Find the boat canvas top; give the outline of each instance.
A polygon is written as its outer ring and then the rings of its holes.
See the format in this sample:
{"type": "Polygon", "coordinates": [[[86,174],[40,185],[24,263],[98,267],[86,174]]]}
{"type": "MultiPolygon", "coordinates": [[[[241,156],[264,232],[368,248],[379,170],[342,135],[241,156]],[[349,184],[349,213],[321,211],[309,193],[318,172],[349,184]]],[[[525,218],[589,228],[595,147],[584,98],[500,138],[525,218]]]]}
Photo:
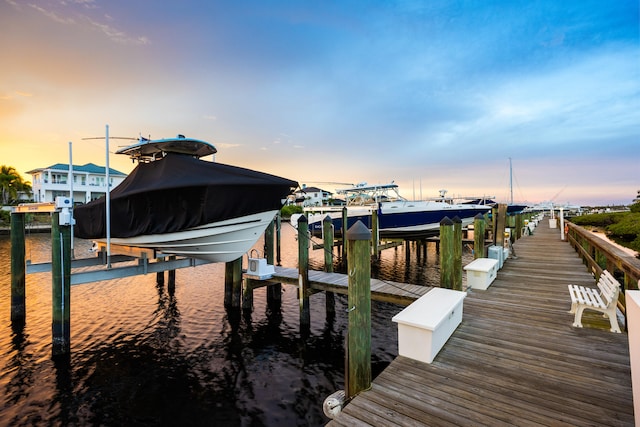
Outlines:
{"type": "Polygon", "coordinates": [[[365,182],[348,188],[338,189],[335,191],[339,194],[344,194],[346,197],[347,206],[359,206],[373,204],[384,201],[406,201],[398,192],[398,185],[392,182],[393,183],[385,184],[367,185],[365,182]]]}
{"type": "MultiPolygon", "coordinates": [[[[299,184],[295,181],[257,171],[229,165],[201,160],[193,156],[168,153],[159,161],[140,162],[127,178],[110,192],[110,237],[125,238],[143,235],[171,233],[185,230],[203,225],[281,208],[282,202],[299,184]]],[[[85,239],[98,239],[106,236],[105,196],[75,208],[76,236],[85,239]]]]}
{"type": "Polygon", "coordinates": [[[147,162],[156,160],[161,158],[168,153],[172,153],[188,155],[198,158],[214,154],[218,151],[213,145],[207,142],[191,138],[188,138],[183,135],[178,135],[174,138],[170,138],[153,140],[142,137],[140,137],[138,143],[119,149],[115,154],[122,154],[130,156],[132,159],[141,162],[147,162]]]}

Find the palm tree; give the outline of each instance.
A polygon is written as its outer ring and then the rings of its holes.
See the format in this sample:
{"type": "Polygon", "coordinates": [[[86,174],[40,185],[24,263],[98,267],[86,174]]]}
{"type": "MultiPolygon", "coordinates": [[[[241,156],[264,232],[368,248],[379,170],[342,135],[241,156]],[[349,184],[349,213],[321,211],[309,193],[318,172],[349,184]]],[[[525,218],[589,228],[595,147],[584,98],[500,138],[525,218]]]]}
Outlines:
{"type": "Polygon", "coordinates": [[[23,179],[14,167],[3,165],[0,168],[0,202],[2,205],[6,205],[17,200],[20,193],[24,192],[31,196],[32,192],[32,188],[30,183],[23,180],[23,179]]]}

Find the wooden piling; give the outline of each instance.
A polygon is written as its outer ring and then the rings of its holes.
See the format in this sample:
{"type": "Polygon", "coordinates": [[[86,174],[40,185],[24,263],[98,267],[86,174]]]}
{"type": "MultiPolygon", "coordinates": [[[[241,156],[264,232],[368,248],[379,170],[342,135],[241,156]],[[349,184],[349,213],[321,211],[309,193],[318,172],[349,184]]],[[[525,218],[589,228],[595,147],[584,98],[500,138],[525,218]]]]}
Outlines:
{"type": "Polygon", "coordinates": [[[333,225],[331,217],[328,214],[323,220],[323,232],[324,240],[323,238],[324,260],[324,272],[333,272],[333,243],[334,245],[333,225]]]}
{"type": "Polygon", "coordinates": [[[517,213],[519,214],[516,214],[515,226],[516,230],[515,236],[515,240],[519,240],[522,236],[522,233],[524,225],[524,221],[523,214],[521,213],[517,213]]]}
{"type": "Polygon", "coordinates": [[[233,308],[240,308],[241,304],[242,290],[242,257],[240,257],[233,262],[233,273],[232,290],[233,288],[231,304],[233,308]]]}
{"type": "Polygon", "coordinates": [[[276,217],[276,260],[277,266],[281,266],[281,215],[279,211],[276,217]]]}
{"type": "Polygon", "coordinates": [[[486,223],[484,215],[478,213],[474,218],[474,259],[481,258],[485,258],[485,231],[486,223]]]}
{"type": "Polygon", "coordinates": [[[298,263],[299,285],[300,319],[300,324],[301,332],[303,336],[310,330],[310,313],[309,290],[309,241],[308,220],[306,216],[302,215],[298,220],[298,263]]]}
{"type": "Polygon", "coordinates": [[[224,303],[225,307],[239,308],[241,299],[242,287],[242,257],[235,260],[225,263],[225,288],[224,303]]]}
{"type": "Polygon", "coordinates": [[[229,307],[231,306],[233,287],[233,262],[225,262],[225,281],[224,302],[224,306],[229,307]]]}
{"type": "Polygon", "coordinates": [[[346,232],[348,227],[348,211],[345,206],[342,210],[342,226],[341,230],[342,248],[342,259],[343,267],[347,268],[346,267],[348,262],[347,257],[348,259],[347,253],[348,241],[345,236],[346,236],[346,232]]]}
{"type": "Polygon", "coordinates": [[[26,251],[25,240],[25,213],[12,213],[11,216],[11,309],[11,322],[15,325],[24,325],[26,318],[26,272],[25,255],[26,251]]]}
{"type": "MultiPolygon", "coordinates": [[[[252,278],[244,277],[244,285],[242,291],[242,310],[247,313],[250,313],[253,309],[253,292],[254,286],[252,278]]],[[[267,300],[269,305],[269,297],[268,288],[276,284],[267,286],[267,300]]]]}
{"type": "Polygon", "coordinates": [[[444,217],[440,223],[440,257],[440,287],[444,288],[453,289],[454,281],[454,251],[453,247],[454,243],[454,223],[450,218],[444,217]]]}
{"type": "Polygon", "coordinates": [[[371,278],[370,249],[371,231],[360,221],[359,221],[346,232],[346,237],[349,241],[348,248],[348,264],[351,268],[348,277],[348,309],[347,356],[347,368],[345,372],[345,392],[347,400],[362,391],[370,388],[372,379],[371,368],[371,297],[370,282],[371,278]]]}
{"type": "Polygon", "coordinates": [[[52,215],[52,225],[51,229],[52,237],[52,350],[53,357],[70,353],[70,293],[71,271],[71,227],[68,225],[60,225],[59,222],[60,213],[55,211],[52,215]]]}
{"type": "Polygon", "coordinates": [[[409,240],[405,240],[404,244],[405,252],[405,265],[409,265],[410,264],[411,252],[411,241],[409,240]]]}
{"type": "Polygon", "coordinates": [[[504,235],[506,226],[507,210],[507,204],[499,204],[497,209],[496,228],[494,229],[495,233],[495,243],[497,246],[504,247],[504,235]]]}
{"type": "Polygon", "coordinates": [[[492,239],[493,245],[497,245],[499,243],[499,239],[497,235],[498,213],[498,207],[494,206],[491,211],[491,218],[492,222],[491,227],[492,239]]]}
{"type": "MultiPolygon", "coordinates": [[[[275,265],[275,250],[274,241],[276,225],[274,219],[266,228],[264,236],[264,247],[265,257],[269,265],[275,265]]],[[[281,303],[282,285],[279,283],[268,286],[266,290],[267,304],[271,307],[279,305],[281,303]]]]}
{"type": "MultiPolygon", "coordinates": [[[[173,270],[168,270],[167,275],[167,289],[170,293],[175,291],[176,271],[175,269],[171,269],[173,270]]],[[[169,260],[175,260],[177,256],[171,255],[173,256],[169,256],[169,260]]]]}
{"type": "MultiPolygon", "coordinates": [[[[328,214],[323,220],[323,233],[324,239],[323,243],[324,257],[324,272],[334,272],[333,263],[334,228],[331,217],[328,214]]],[[[335,296],[333,292],[326,291],[325,296],[325,303],[327,316],[335,314],[335,296]]]]}
{"type": "Polygon", "coordinates": [[[451,220],[454,224],[453,243],[453,289],[461,291],[463,290],[462,285],[462,221],[457,215],[451,220]]]}
{"type": "Polygon", "coordinates": [[[378,260],[380,256],[379,241],[379,224],[378,209],[372,211],[372,234],[371,238],[372,242],[372,251],[373,259],[378,260]]]}

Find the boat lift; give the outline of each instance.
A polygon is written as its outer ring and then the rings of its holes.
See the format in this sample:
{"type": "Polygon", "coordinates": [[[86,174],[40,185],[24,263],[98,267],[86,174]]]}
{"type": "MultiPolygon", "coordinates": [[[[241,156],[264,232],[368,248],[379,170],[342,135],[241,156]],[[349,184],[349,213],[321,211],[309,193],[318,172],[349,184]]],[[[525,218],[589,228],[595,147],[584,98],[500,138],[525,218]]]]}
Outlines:
{"type": "Polygon", "coordinates": [[[75,285],[152,273],[157,273],[159,283],[161,274],[164,282],[164,271],[169,271],[169,286],[175,285],[175,270],[210,263],[210,261],[191,258],[177,257],[150,249],[111,245],[111,250],[117,254],[109,255],[105,244],[100,242],[95,245],[94,251],[97,255],[91,258],[74,259],[71,253],[72,228],[74,223],[71,198],[66,197],[57,197],[55,203],[40,203],[22,204],[14,208],[11,215],[11,319],[14,326],[24,325],[26,317],[26,274],[50,272],[52,276],[52,314],[53,356],[70,354],[70,286],[75,285]],[[52,261],[34,264],[26,260],[25,229],[25,217],[26,213],[51,213],[52,261]],[[110,264],[130,262],[130,264],[115,268],[110,264]],[[73,273],[74,269],[82,269],[73,273]]]}

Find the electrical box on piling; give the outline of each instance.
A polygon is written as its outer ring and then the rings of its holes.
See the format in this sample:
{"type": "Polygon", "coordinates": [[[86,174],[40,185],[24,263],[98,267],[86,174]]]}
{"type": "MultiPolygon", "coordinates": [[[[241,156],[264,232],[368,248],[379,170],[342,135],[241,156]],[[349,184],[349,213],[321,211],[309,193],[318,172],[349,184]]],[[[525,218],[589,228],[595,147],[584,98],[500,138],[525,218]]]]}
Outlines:
{"type": "Polygon", "coordinates": [[[248,268],[246,274],[254,278],[259,280],[263,280],[271,278],[275,272],[275,269],[273,265],[267,264],[267,258],[258,258],[257,256],[259,255],[256,249],[253,249],[250,253],[248,257],[248,268]]]}

